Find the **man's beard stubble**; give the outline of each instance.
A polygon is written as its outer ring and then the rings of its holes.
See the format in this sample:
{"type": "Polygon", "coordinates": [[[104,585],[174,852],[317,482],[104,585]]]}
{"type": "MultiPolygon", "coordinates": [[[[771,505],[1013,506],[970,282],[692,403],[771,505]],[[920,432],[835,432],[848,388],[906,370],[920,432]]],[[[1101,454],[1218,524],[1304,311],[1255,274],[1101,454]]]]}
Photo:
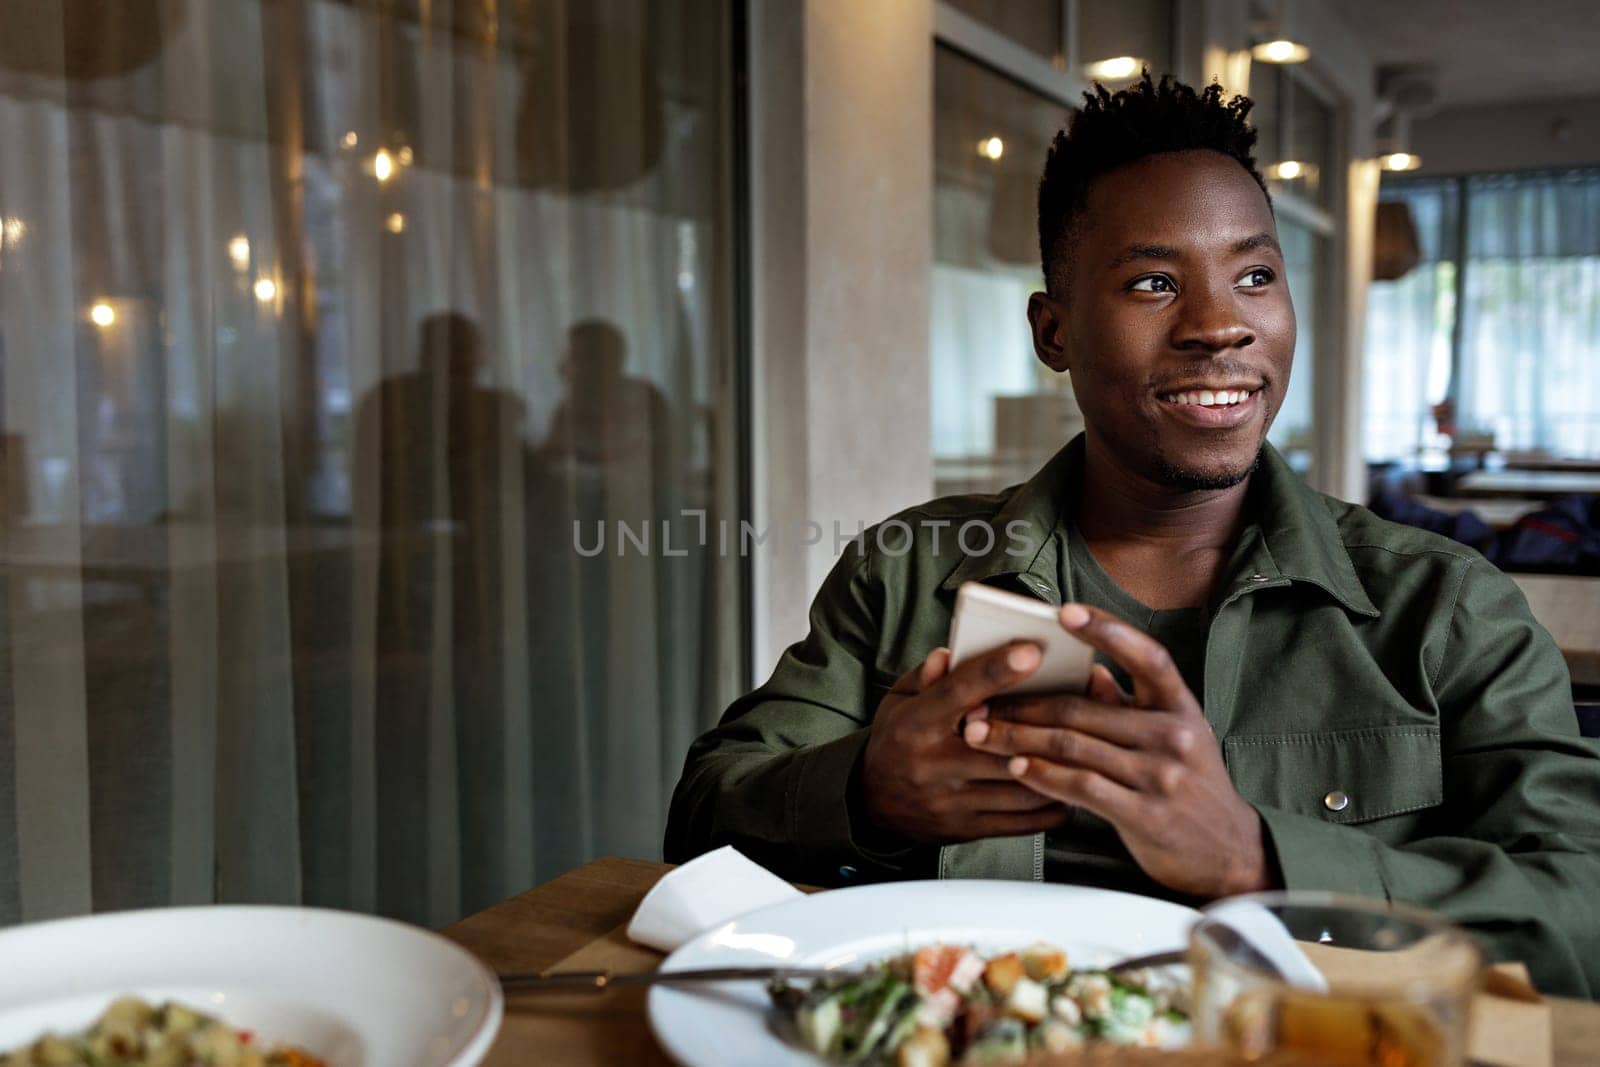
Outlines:
{"type": "Polygon", "coordinates": [[[1260,465],[1262,449],[1258,449],[1250,465],[1241,471],[1215,472],[1202,472],[1184,468],[1175,464],[1164,455],[1157,454],[1155,475],[1164,484],[1183,491],[1200,491],[1228,489],[1240,484],[1252,475],[1260,465]]]}

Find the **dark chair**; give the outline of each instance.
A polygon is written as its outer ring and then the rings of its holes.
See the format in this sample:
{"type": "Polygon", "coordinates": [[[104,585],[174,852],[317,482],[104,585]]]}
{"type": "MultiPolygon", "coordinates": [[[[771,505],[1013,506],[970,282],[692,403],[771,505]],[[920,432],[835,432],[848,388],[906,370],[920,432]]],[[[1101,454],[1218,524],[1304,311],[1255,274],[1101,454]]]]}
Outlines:
{"type": "Polygon", "coordinates": [[[1600,738],[1600,702],[1591,703],[1585,702],[1577,702],[1575,706],[1581,733],[1584,737],[1595,738],[1600,738]]]}

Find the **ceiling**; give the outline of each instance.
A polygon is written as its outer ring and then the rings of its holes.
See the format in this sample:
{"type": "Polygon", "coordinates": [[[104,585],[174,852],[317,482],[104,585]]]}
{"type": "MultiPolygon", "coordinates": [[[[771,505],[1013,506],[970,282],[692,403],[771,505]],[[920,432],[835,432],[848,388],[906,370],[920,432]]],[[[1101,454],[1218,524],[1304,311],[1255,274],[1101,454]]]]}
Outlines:
{"type": "Polygon", "coordinates": [[[1373,54],[1378,64],[1427,63],[1437,66],[1439,108],[1455,108],[1463,105],[1600,95],[1600,4],[1593,0],[1343,0],[1332,5],[1373,54]]]}

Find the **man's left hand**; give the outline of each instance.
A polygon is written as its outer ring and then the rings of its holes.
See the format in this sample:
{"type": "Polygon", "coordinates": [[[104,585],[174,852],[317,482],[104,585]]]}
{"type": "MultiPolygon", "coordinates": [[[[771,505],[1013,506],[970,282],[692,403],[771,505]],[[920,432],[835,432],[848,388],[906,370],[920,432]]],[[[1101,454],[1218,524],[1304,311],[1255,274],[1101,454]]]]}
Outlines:
{"type": "Polygon", "coordinates": [[[968,717],[964,737],[973,748],[1009,757],[1012,776],[1047,797],[1091,811],[1110,823],[1146,874],[1169,888],[1209,899],[1273,887],[1259,814],[1236,792],[1200,704],[1186,685],[1167,650],[1151,637],[1100,610],[1069,603],[1060,610],[1061,625],[1123,667],[1133,681],[1133,694],[1124,693],[1103,666],[1096,664],[1087,695],[1050,695],[994,702],[983,718],[968,717]]]}

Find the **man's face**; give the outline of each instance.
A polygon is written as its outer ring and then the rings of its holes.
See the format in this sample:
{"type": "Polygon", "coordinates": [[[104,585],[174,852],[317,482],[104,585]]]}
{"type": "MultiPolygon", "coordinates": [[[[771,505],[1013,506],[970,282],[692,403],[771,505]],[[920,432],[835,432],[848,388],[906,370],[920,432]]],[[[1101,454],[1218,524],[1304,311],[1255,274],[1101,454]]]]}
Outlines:
{"type": "Polygon", "coordinates": [[[1036,294],[1029,307],[1039,358],[1057,370],[1068,369],[1088,429],[1129,471],[1180,489],[1224,488],[1249,475],[1288,385],[1297,330],[1274,223],[1265,195],[1242,166],[1218,152],[1195,150],[1151,156],[1107,173],[1094,180],[1068,250],[1069,284],[1054,297],[1036,294]]]}

